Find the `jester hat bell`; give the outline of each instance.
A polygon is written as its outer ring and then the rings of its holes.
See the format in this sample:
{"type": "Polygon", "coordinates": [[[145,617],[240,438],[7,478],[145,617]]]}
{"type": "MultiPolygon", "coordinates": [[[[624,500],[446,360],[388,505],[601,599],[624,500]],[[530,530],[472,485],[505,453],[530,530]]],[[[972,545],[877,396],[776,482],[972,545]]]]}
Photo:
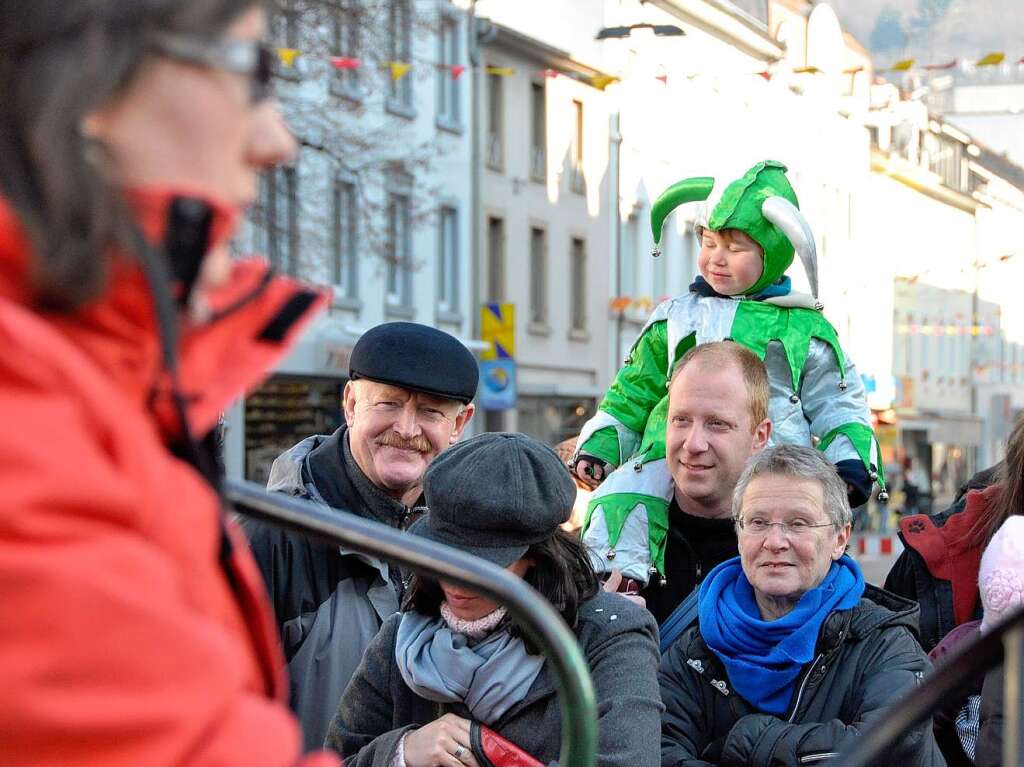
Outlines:
{"type": "MultiPolygon", "coordinates": [[[[744,232],[764,249],[762,276],[744,293],[751,295],[760,292],[783,276],[792,263],[795,252],[799,254],[806,270],[813,294],[817,297],[817,277],[815,243],[809,226],[799,211],[797,197],[785,174],[787,168],[781,162],[766,160],[756,164],[741,177],[727,186],[707,218],[706,227],[712,230],[735,229],[744,232]]],[[[668,188],[652,205],[651,222],[655,244],[655,255],[659,254],[664,221],[674,209],[685,203],[708,200],[715,185],[715,179],[708,177],[695,177],[685,179],[668,188]]]]}

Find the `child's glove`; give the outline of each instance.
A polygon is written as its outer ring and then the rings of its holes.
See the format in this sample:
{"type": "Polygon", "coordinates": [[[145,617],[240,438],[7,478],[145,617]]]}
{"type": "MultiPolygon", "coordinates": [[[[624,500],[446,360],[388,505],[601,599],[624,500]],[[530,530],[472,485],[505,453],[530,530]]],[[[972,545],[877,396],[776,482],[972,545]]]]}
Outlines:
{"type": "Polygon", "coordinates": [[[599,458],[583,453],[581,453],[576,460],[573,469],[575,476],[589,488],[594,489],[604,480],[607,475],[607,463],[599,458]]]}

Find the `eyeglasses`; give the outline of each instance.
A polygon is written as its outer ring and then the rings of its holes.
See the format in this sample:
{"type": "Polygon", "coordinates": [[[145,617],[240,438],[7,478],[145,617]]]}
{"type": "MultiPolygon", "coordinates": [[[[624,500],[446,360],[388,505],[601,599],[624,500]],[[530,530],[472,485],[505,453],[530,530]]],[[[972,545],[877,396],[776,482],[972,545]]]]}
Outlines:
{"type": "Polygon", "coordinates": [[[758,517],[747,519],[740,517],[735,521],[741,532],[753,537],[765,537],[773,526],[778,526],[782,534],[788,539],[797,539],[810,535],[813,529],[832,526],[831,522],[819,524],[811,524],[803,520],[798,519],[791,522],[771,522],[765,519],[758,517]]]}
{"type": "Polygon", "coordinates": [[[250,79],[250,104],[256,104],[270,97],[272,89],[273,66],[275,57],[274,53],[264,42],[233,39],[210,40],[198,37],[165,33],[154,33],[147,38],[151,47],[169,57],[188,63],[222,70],[246,76],[250,79]]]}

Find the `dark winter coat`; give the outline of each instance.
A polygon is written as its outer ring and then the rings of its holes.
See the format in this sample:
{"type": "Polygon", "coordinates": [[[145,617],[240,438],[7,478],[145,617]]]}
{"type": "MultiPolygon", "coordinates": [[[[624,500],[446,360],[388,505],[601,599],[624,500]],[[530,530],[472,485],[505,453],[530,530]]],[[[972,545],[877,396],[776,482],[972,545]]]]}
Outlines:
{"type": "MultiPolygon", "coordinates": [[[[859,604],[851,610],[834,612],[826,619],[819,634],[816,659],[802,670],[790,709],[783,718],[759,712],[736,692],[721,662],[706,645],[696,626],[687,631],[662,659],[659,677],[665,710],[662,727],[662,767],[717,765],[732,767],[777,767],[812,763],[832,758],[865,728],[882,717],[886,707],[918,684],[931,667],[916,638],[916,605],[869,585],[859,604]]],[[[892,753],[890,763],[906,767],[943,764],[928,724],[915,728],[892,753]]]]}
{"type": "MultiPolygon", "coordinates": [[[[339,548],[290,530],[249,520],[244,528],[272,601],[286,657],[290,682],[290,705],[300,718],[307,748],[321,748],[343,690],[384,620],[398,611],[400,580],[397,570],[381,560],[339,548]]],[[[273,465],[267,487],[399,527],[406,527],[417,514],[386,495],[366,478],[352,457],[347,438],[347,426],[343,426],[332,435],[310,437],[280,456],[273,465]]]]}
{"type": "Polygon", "coordinates": [[[1003,763],[1003,720],[1004,698],[1004,665],[1000,664],[987,672],[982,689],[982,701],[980,715],[980,730],[974,759],[976,767],[1000,767],[1003,763]]]}
{"type": "MultiPolygon", "coordinates": [[[[581,606],[576,632],[594,682],[599,719],[596,767],[655,767],[659,760],[658,746],[661,706],[656,675],[658,654],[656,625],[650,613],[617,595],[602,592],[581,606]]],[[[471,719],[468,710],[462,705],[442,705],[417,696],[405,684],[395,664],[395,644],[400,615],[389,619],[369,648],[341,701],[326,743],[344,756],[346,767],[388,767],[401,738],[407,731],[428,724],[447,712],[471,719]]],[[[547,765],[557,764],[561,741],[561,712],[553,674],[546,664],[525,698],[490,727],[547,765]]]]}
{"type": "Polygon", "coordinates": [[[913,515],[902,519],[900,537],[904,545],[904,550],[893,565],[885,581],[885,590],[919,603],[921,609],[919,630],[922,646],[929,652],[959,624],[981,617],[981,605],[977,590],[977,574],[981,548],[969,549],[963,545],[965,533],[975,522],[978,515],[986,513],[990,494],[976,495],[987,487],[982,483],[991,480],[991,469],[978,474],[963,488],[965,492],[946,510],[934,515],[913,515]],[[952,579],[939,577],[932,572],[950,567],[952,579]],[[977,491],[969,507],[967,493],[977,491]],[[952,567],[955,558],[957,566],[952,567]]]}

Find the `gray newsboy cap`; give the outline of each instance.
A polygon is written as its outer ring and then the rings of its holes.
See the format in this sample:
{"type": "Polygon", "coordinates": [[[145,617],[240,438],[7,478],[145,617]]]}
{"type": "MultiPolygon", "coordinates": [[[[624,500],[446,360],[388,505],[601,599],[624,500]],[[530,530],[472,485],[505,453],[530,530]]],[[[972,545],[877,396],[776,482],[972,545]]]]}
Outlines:
{"type": "Polygon", "coordinates": [[[363,378],[461,402],[467,405],[474,397],[478,386],[479,368],[476,360],[468,348],[452,335],[433,327],[411,322],[389,322],[374,327],[364,332],[355,345],[350,358],[349,377],[353,380],[363,378]]]}
{"type": "Polygon", "coordinates": [[[576,496],[576,487],[564,464],[551,448],[523,434],[491,432],[479,435],[450,447],[431,462],[424,477],[424,492],[429,512],[410,529],[414,534],[455,547],[483,558],[501,567],[507,567],[522,557],[531,545],[547,540],[570,517],[576,496]]]}

